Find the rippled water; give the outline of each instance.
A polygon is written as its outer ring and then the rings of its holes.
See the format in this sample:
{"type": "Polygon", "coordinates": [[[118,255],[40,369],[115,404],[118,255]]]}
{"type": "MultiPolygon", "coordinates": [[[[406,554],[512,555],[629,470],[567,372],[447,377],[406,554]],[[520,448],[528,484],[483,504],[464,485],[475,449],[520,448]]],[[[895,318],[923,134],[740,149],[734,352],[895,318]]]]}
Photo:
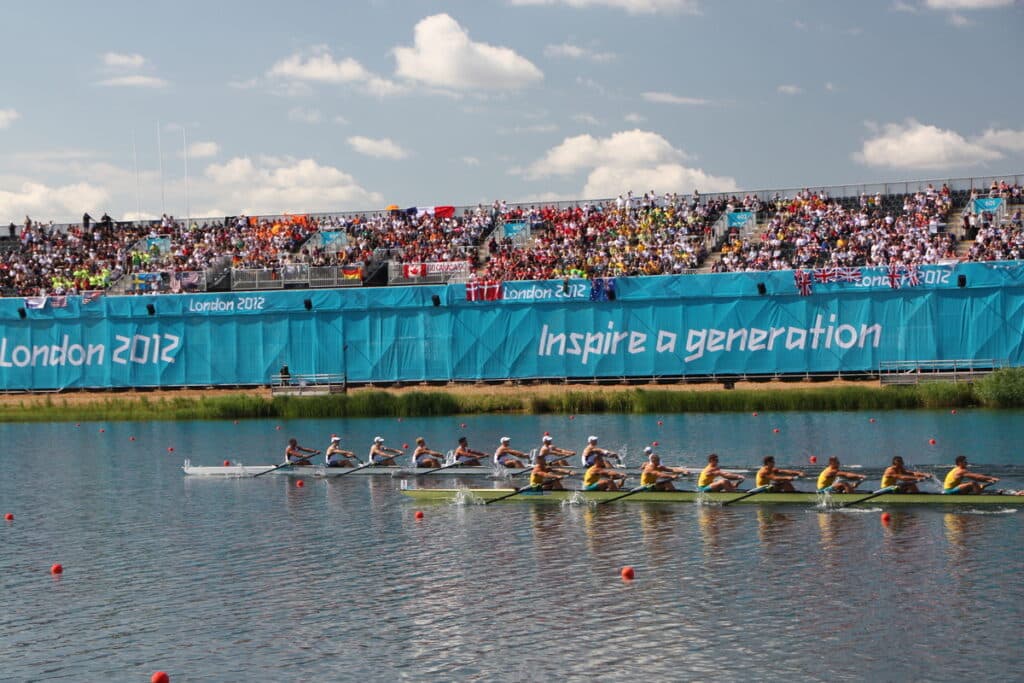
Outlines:
{"type": "Polygon", "coordinates": [[[577,449],[590,431],[634,452],[654,437],[681,463],[715,447],[737,466],[751,466],[765,453],[839,453],[846,462],[876,468],[897,451],[922,464],[948,462],[960,450],[1013,474],[1022,466],[1020,413],[976,413],[953,415],[932,413],[844,414],[681,416],[653,416],[499,417],[460,419],[319,421],[211,423],[1,425],[0,513],[13,512],[16,520],[0,524],[0,680],[134,681],[161,669],[175,681],[456,680],[629,679],[955,680],[1016,678],[1022,664],[1022,516],[1015,512],[923,509],[893,510],[890,525],[880,524],[878,508],[832,512],[793,507],[447,505],[415,506],[398,493],[398,479],[354,476],[296,484],[285,476],[210,481],[183,477],[178,467],[186,454],[197,464],[217,464],[226,456],[252,464],[275,461],[287,435],[319,448],[332,430],[365,445],[379,431],[398,444],[422,434],[440,451],[465,432],[485,451],[505,432],[529,448],[527,436],[551,430],[566,446],[577,449]],[[624,565],[635,567],[636,580],[626,583],[618,575],[624,565]],[[54,561],[66,567],[58,579],[47,572],[54,561]]]}

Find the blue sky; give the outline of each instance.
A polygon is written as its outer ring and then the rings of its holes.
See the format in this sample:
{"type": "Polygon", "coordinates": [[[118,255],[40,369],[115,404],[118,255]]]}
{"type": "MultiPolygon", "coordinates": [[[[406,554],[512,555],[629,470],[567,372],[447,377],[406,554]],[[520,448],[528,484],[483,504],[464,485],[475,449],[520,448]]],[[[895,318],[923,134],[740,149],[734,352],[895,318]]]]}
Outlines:
{"type": "Polygon", "coordinates": [[[1024,88],[1020,88],[1024,7],[1013,0],[866,0],[857,2],[688,0],[369,0],[332,3],[296,2],[55,2],[3,3],[0,13],[5,32],[0,94],[0,220],[77,220],[84,210],[123,217],[378,209],[392,203],[404,206],[608,197],[627,191],[713,191],[1017,173],[1024,171],[1024,88]]]}

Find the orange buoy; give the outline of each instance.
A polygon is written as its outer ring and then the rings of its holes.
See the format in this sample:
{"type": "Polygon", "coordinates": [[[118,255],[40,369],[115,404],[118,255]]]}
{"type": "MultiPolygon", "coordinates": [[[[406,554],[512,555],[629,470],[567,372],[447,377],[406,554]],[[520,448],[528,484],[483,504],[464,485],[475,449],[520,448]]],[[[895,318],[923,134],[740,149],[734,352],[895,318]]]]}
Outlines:
{"type": "Polygon", "coordinates": [[[928,441],[929,445],[936,445],[936,439],[932,438],[928,441]]]}
{"type": "Polygon", "coordinates": [[[155,671],[151,676],[151,683],[170,683],[170,679],[168,674],[163,671],[155,671]]]}
{"type": "Polygon", "coordinates": [[[416,511],[414,516],[416,520],[420,520],[424,518],[424,513],[421,511],[416,511]]]}
{"type": "Polygon", "coordinates": [[[883,512],[881,515],[881,522],[884,524],[888,525],[891,521],[891,516],[889,512],[883,512]]]}
{"type": "Polygon", "coordinates": [[[300,479],[296,481],[296,486],[297,488],[301,488],[304,487],[304,481],[300,479]]]}
{"type": "Polygon", "coordinates": [[[7,521],[13,521],[14,519],[14,514],[9,512],[4,515],[4,519],[7,521]]]}
{"type": "Polygon", "coordinates": [[[63,566],[59,563],[54,563],[50,569],[51,574],[58,575],[63,573],[63,566]]]}
{"type": "Polygon", "coordinates": [[[817,462],[817,458],[815,455],[811,455],[809,458],[810,465],[811,464],[816,464],[817,462]]]}
{"type": "Polygon", "coordinates": [[[223,462],[223,466],[225,467],[229,467],[231,464],[230,460],[225,459],[223,462]]]}
{"type": "Polygon", "coordinates": [[[635,577],[635,573],[633,567],[629,566],[626,566],[622,568],[620,573],[623,580],[628,581],[632,581],[635,577]]]}

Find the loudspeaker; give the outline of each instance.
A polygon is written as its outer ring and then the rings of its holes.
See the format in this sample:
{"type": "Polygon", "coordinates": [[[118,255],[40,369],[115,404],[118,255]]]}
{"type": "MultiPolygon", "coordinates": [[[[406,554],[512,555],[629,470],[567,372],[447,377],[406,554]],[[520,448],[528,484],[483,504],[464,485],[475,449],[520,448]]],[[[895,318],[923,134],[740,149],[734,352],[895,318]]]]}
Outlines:
{"type": "Polygon", "coordinates": [[[146,305],[146,310],[149,316],[151,316],[155,315],[156,311],[155,306],[151,303],[150,303],[146,305]]]}
{"type": "Polygon", "coordinates": [[[20,306],[17,310],[18,314],[21,319],[25,319],[27,315],[26,309],[20,306]]]}
{"type": "Polygon", "coordinates": [[[766,295],[767,291],[766,284],[762,282],[758,282],[760,283],[757,283],[757,290],[759,295],[766,295]]]}
{"type": "Polygon", "coordinates": [[[303,303],[305,310],[309,311],[312,310],[313,306],[311,299],[307,298],[305,298],[303,303]]]}
{"type": "Polygon", "coordinates": [[[440,306],[441,302],[439,295],[435,294],[431,296],[431,299],[433,306],[438,307],[440,306]]]}
{"type": "Polygon", "coordinates": [[[960,289],[966,287],[967,283],[967,279],[966,275],[960,274],[957,278],[957,285],[960,289]]]}
{"type": "Polygon", "coordinates": [[[614,289],[609,289],[607,292],[607,297],[608,301],[615,301],[616,299],[616,293],[614,289]]]}

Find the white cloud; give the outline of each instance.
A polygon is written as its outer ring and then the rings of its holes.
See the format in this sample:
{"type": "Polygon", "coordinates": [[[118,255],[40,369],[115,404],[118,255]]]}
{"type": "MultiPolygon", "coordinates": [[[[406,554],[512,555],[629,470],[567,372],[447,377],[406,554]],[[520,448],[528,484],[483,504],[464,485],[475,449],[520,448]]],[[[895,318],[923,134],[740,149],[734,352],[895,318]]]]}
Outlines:
{"type": "Polygon", "coordinates": [[[641,94],[644,100],[654,103],[682,105],[704,106],[712,103],[709,99],[681,96],[666,92],[648,91],[641,94]]]}
{"type": "Polygon", "coordinates": [[[594,91],[603,96],[608,96],[608,90],[600,83],[592,79],[580,77],[579,76],[575,79],[577,84],[594,91]]]}
{"type": "Polygon", "coordinates": [[[362,136],[353,136],[346,139],[351,147],[361,154],[372,157],[396,160],[403,159],[409,156],[408,152],[395,142],[388,138],[375,139],[362,136]]]}
{"type": "Polygon", "coordinates": [[[839,89],[833,82],[829,81],[824,84],[824,89],[828,92],[835,92],[839,89]]]}
{"type": "Polygon", "coordinates": [[[802,93],[802,90],[799,86],[791,84],[782,84],[777,87],[777,91],[779,94],[790,95],[796,95],[802,93]]]}
{"type": "Polygon", "coordinates": [[[914,13],[918,12],[918,7],[903,0],[896,0],[891,7],[891,11],[899,12],[914,13]]]}
{"type": "Polygon", "coordinates": [[[689,168],[680,163],[688,158],[684,152],[675,148],[663,137],[657,133],[636,129],[615,133],[605,139],[584,135],[567,138],[526,169],[525,176],[529,179],[541,179],[553,176],[566,176],[581,172],[587,173],[581,196],[594,198],[613,196],[632,188],[656,189],[660,191],[686,192],[696,188],[706,192],[735,190],[737,185],[733,178],[713,176],[700,169],[689,168]]]}
{"type": "Polygon", "coordinates": [[[129,75],[104,79],[97,82],[98,85],[109,87],[123,87],[146,88],[158,89],[166,87],[169,83],[165,80],[154,76],[138,75],[129,75]]]}
{"type": "Polygon", "coordinates": [[[337,125],[349,125],[350,122],[343,116],[339,115],[333,116],[332,122],[337,125]]]}
{"type": "Polygon", "coordinates": [[[228,86],[234,89],[245,90],[256,88],[259,84],[259,79],[254,78],[239,81],[237,80],[228,82],[228,86]]]}
{"type": "Polygon", "coordinates": [[[967,27],[973,25],[973,22],[965,16],[958,13],[951,13],[947,18],[947,22],[952,26],[959,28],[967,27]]]}
{"type": "Polygon", "coordinates": [[[969,10],[988,9],[1008,7],[1014,4],[1015,0],[925,0],[925,6],[930,9],[939,10],[969,10]]]}
{"type": "Polygon", "coordinates": [[[190,159],[197,159],[210,158],[216,156],[220,150],[219,146],[216,142],[208,141],[198,141],[191,143],[188,147],[188,155],[190,159]]]}
{"type": "Polygon", "coordinates": [[[319,109],[313,108],[293,107],[288,111],[287,116],[290,121],[313,125],[318,124],[322,122],[322,114],[319,109]]]}
{"type": "Polygon", "coordinates": [[[108,52],[102,55],[101,59],[105,67],[113,69],[117,69],[136,70],[142,68],[146,63],[146,59],[141,55],[136,53],[128,54],[108,52]]]}
{"type": "Polygon", "coordinates": [[[59,220],[81,215],[83,211],[105,206],[109,202],[110,196],[106,190],[93,184],[84,182],[53,186],[26,179],[22,179],[16,183],[5,178],[2,187],[12,187],[16,185],[16,189],[0,189],[0,218],[6,218],[3,223],[28,215],[38,220],[59,220]]]}
{"type": "MultiPolygon", "coordinates": [[[[262,158],[255,161],[248,157],[236,157],[222,164],[212,164],[205,170],[205,178],[209,184],[201,190],[220,204],[231,207],[229,211],[249,214],[293,212],[352,210],[383,204],[382,194],[369,191],[360,186],[350,174],[331,166],[324,166],[312,159],[294,159],[262,158]]],[[[203,210],[204,215],[216,215],[208,208],[203,210]]]]}
{"type": "Polygon", "coordinates": [[[579,123],[592,126],[596,126],[600,124],[599,120],[593,115],[586,113],[580,113],[572,116],[572,120],[579,123]]]}
{"type": "Polygon", "coordinates": [[[510,4],[520,6],[529,6],[562,4],[577,8],[603,7],[624,10],[631,14],[683,13],[688,14],[700,14],[699,3],[695,0],[510,0],[510,4]]]}
{"type": "Polygon", "coordinates": [[[1007,129],[999,130],[989,128],[980,137],[975,138],[975,142],[984,146],[994,148],[1003,149],[1015,152],[1024,152],[1024,130],[1011,130],[1007,129]]]}
{"type": "Polygon", "coordinates": [[[903,169],[941,169],[978,164],[999,159],[1003,156],[998,150],[979,141],[969,141],[957,132],[924,124],[909,118],[904,124],[887,124],[877,131],[877,135],[863,143],[861,150],[853,155],[854,160],[865,165],[903,169]]]}
{"type": "Polygon", "coordinates": [[[644,122],[646,119],[644,116],[638,113],[632,112],[633,113],[628,113],[623,117],[626,122],[635,124],[644,122]]]}
{"type": "Polygon", "coordinates": [[[509,48],[495,46],[470,40],[468,32],[446,13],[423,18],[415,27],[412,47],[396,47],[392,50],[397,63],[395,75],[431,86],[461,90],[473,89],[492,90],[515,90],[542,80],[544,75],[535,65],[509,48]]]}
{"type": "Polygon", "coordinates": [[[609,52],[600,52],[567,43],[556,45],[549,45],[544,48],[544,55],[550,57],[557,57],[581,60],[586,60],[600,63],[604,63],[612,61],[616,59],[616,54],[609,52]]]}
{"type": "Polygon", "coordinates": [[[16,120],[20,118],[20,114],[13,108],[6,109],[0,109],[0,130],[8,127],[16,120]]]}
{"type": "Polygon", "coordinates": [[[481,162],[478,158],[471,156],[465,156],[461,159],[464,164],[468,166],[473,167],[479,166],[481,162]]]}
{"type": "Polygon", "coordinates": [[[396,84],[369,71],[358,61],[348,57],[337,61],[326,46],[316,46],[307,54],[293,54],[273,64],[267,74],[270,79],[282,79],[288,81],[311,82],[331,84],[352,84],[361,86],[374,95],[383,96],[399,93],[400,89],[396,84]]]}
{"type": "Polygon", "coordinates": [[[554,132],[558,130],[558,125],[551,123],[539,123],[522,126],[502,127],[497,128],[497,133],[502,135],[542,134],[554,132]]]}

